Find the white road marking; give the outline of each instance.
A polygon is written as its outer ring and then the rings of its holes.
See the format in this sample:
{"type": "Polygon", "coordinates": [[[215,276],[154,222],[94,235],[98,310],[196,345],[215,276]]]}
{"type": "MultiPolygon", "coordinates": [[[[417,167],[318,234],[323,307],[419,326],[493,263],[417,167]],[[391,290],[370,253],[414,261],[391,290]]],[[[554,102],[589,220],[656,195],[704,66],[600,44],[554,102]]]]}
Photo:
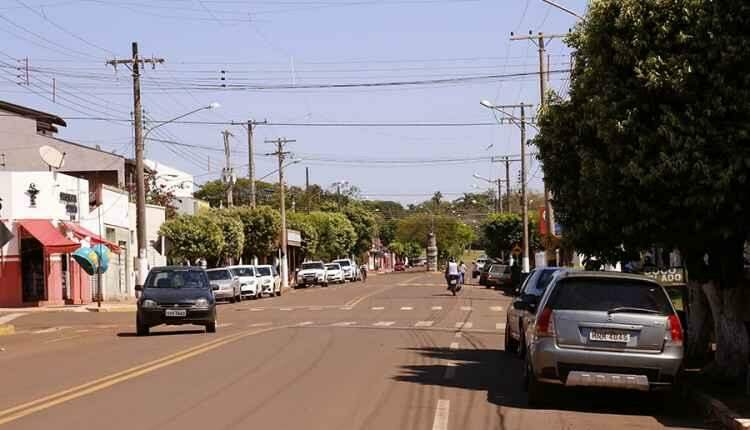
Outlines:
{"type": "Polygon", "coordinates": [[[400,310],[405,311],[413,310],[413,307],[403,306],[405,307],[401,307],[400,310]]]}
{"type": "Polygon", "coordinates": [[[250,311],[255,312],[262,311],[265,309],[261,308],[250,308],[250,311]]]}
{"type": "Polygon", "coordinates": [[[456,369],[456,365],[454,362],[450,362],[446,364],[446,367],[444,375],[444,379],[452,379],[455,377],[456,369]]]}
{"type": "Polygon", "coordinates": [[[430,309],[435,310],[441,310],[443,309],[442,306],[434,306],[430,309]]]}
{"type": "Polygon", "coordinates": [[[471,311],[472,309],[472,307],[470,306],[461,306],[461,311],[471,311]]]}
{"type": "Polygon", "coordinates": [[[8,323],[13,320],[26,314],[24,313],[11,313],[11,314],[0,316],[0,324],[4,324],[8,323]]]}
{"type": "Polygon", "coordinates": [[[76,333],[85,333],[91,331],[86,329],[82,329],[80,330],[76,330],[76,333]]]}
{"type": "Polygon", "coordinates": [[[346,321],[342,322],[338,322],[330,325],[332,326],[341,327],[345,327],[354,325],[358,322],[354,321],[346,321]]]}
{"type": "Polygon", "coordinates": [[[254,323],[249,325],[248,327],[259,327],[270,326],[274,323],[268,322],[262,322],[258,323],[254,323]]]}
{"type": "Polygon", "coordinates": [[[307,326],[312,325],[315,323],[311,321],[304,321],[306,322],[302,322],[298,324],[296,325],[298,326],[307,326]]]}
{"type": "Polygon", "coordinates": [[[433,430],[447,430],[449,421],[450,401],[444,399],[440,399],[437,403],[432,429],[433,430]]]}
{"type": "Polygon", "coordinates": [[[434,321],[418,321],[415,325],[415,327],[431,327],[434,323],[434,321]]]}
{"type": "Polygon", "coordinates": [[[505,330],[506,328],[506,323],[497,323],[495,327],[496,327],[496,330],[505,330]]]}
{"type": "Polygon", "coordinates": [[[32,332],[34,334],[43,334],[55,332],[65,329],[69,328],[71,327],[65,326],[62,326],[58,327],[53,327],[46,329],[37,330],[32,332]]]}
{"type": "Polygon", "coordinates": [[[459,347],[459,343],[457,342],[452,342],[449,348],[452,350],[457,350],[459,347]]]}
{"type": "Polygon", "coordinates": [[[232,326],[234,324],[232,323],[221,323],[217,325],[217,328],[232,326]]]}
{"type": "Polygon", "coordinates": [[[338,309],[343,310],[347,311],[352,310],[352,307],[350,306],[345,306],[338,309]]]}
{"type": "Polygon", "coordinates": [[[496,312],[501,312],[503,311],[503,307],[501,306],[492,306],[491,305],[490,310],[496,312]]]}
{"type": "Polygon", "coordinates": [[[374,324],[373,325],[373,326],[380,327],[387,327],[391,326],[395,324],[395,321],[381,321],[374,324]]]}
{"type": "Polygon", "coordinates": [[[455,323],[455,328],[462,329],[470,329],[473,327],[473,323],[471,322],[459,322],[455,323]]]}
{"type": "Polygon", "coordinates": [[[383,307],[372,307],[371,310],[375,311],[382,310],[385,308],[383,307]]]}
{"type": "Polygon", "coordinates": [[[459,338],[463,337],[462,336],[462,332],[458,331],[460,332],[456,332],[454,336],[454,337],[459,338]]]}
{"type": "Polygon", "coordinates": [[[278,310],[283,311],[291,311],[294,309],[290,308],[281,308],[278,310]]]}
{"type": "Polygon", "coordinates": [[[74,339],[82,337],[84,335],[72,335],[74,336],[63,337],[45,341],[44,343],[46,344],[59,342],[62,341],[74,339]]]}
{"type": "Polygon", "coordinates": [[[313,306],[308,308],[310,310],[323,310],[324,308],[320,306],[313,306]]]}

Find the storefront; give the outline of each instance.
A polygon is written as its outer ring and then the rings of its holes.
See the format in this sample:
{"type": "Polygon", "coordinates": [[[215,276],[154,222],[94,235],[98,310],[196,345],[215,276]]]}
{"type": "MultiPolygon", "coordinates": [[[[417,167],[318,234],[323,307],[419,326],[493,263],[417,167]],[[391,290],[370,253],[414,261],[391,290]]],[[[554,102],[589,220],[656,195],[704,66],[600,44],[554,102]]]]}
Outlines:
{"type": "Polygon", "coordinates": [[[0,244],[0,307],[42,306],[91,303],[91,278],[70,255],[83,246],[106,242],[79,224],[79,213],[88,213],[88,184],[85,180],[53,172],[0,172],[0,198],[3,204],[0,214],[0,228],[3,240],[0,244]]]}

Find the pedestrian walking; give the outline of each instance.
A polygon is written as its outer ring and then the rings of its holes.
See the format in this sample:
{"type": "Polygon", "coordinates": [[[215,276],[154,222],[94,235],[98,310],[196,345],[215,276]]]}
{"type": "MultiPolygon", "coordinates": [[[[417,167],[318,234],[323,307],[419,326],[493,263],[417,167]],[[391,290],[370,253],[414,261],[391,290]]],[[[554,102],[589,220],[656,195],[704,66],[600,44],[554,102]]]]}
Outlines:
{"type": "Polygon", "coordinates": [[[466,264],[462,261],[460,261],[459,266],[460,282],[462,285],[465,284],[465,280],[467,268],[466,264]]]}
{"type": "Polygon", "coordinates": [[[362,283],[366,282],[367,278],[367,266],[363,264],[360,269],[361,273],[362,283]]]}

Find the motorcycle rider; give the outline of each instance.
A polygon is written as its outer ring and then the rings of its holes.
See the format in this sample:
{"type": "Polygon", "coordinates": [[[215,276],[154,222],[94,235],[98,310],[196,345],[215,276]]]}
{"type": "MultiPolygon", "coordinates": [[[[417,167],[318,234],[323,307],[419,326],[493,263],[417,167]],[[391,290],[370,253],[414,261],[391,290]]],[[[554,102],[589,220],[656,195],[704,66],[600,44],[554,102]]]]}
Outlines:
{"type": "Polygon", "coordinates": [[[452,289],[451,288],[450,281],[454,279],[458,280],[460,276],[459,271],[459,267],[456,262],[454,257],[450,257],[449,261],[446,267],[445,273],[446,281],[448,284],[448,290],[452,289]]]}

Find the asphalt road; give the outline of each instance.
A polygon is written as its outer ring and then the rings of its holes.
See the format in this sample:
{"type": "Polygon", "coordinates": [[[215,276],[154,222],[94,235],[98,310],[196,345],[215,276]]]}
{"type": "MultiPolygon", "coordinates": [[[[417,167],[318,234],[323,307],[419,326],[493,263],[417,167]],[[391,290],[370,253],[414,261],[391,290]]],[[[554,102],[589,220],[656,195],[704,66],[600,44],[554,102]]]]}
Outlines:
{"type": "Polygon", "coordinates": [[[528,408],[521,383],[521,361],[502,352],[502,335],[509,298],[496,291],[469,285],[456,299],[445,290],[440,275],[405,273],[370,277],[369,282],[295,291],[280,297],[219,306],[219,333],[206,335],[199,327],[157,327],[148,338],[134,337],[134,313],[85,313],[51,312],[27,314],[13,320],[18,334],[0,338],[0,427],[11,429],[250,429],[490,429],[629,429],[710,428],[678,401],[665,406],[660,397],[633,393],[570,391],[555,394],[555,409],[537,410],[528,408]]]}

